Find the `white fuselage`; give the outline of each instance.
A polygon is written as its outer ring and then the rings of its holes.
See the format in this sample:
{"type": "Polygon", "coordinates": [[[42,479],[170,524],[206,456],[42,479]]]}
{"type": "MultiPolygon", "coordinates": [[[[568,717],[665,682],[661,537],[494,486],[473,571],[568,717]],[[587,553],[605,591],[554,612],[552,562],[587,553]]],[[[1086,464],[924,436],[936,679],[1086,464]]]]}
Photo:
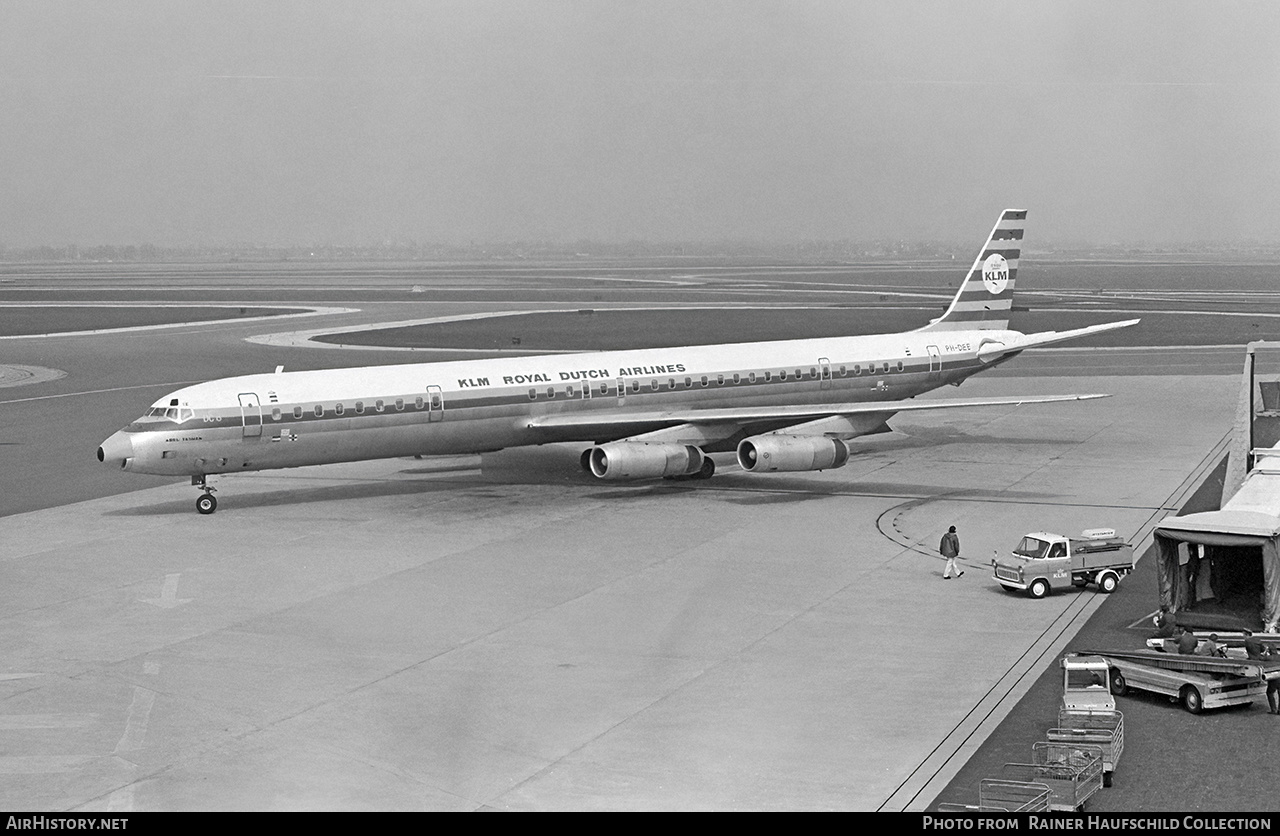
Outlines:
{"type": "Polygon", "coordinates": [[[983,343],[1014,343],[1022,335],[1014,331],[950,330],[867,336],[667,348],[260,374],[216,380],[183,388],[158,401],[148,413],[104,442],[98,457],[133,472],[191,476],[402,456],[483,452],[507,447],[565,441],[601,443],[683,422],[656,418],[649,426],[610,426],[610,417],[690,409],[897,401],[964,379],[1013,355],[977,356],[983,343]],[[538,417],[562,414],[600,415],[600,426],[530,426],[538,417]]]}

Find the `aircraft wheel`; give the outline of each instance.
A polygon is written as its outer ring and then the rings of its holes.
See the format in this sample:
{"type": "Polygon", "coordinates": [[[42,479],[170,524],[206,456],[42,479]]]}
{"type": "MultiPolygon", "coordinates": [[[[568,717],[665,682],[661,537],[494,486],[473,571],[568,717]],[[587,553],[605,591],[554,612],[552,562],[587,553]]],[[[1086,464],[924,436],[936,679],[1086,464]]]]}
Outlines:
{"type": "Polygon", "coordinates": [[[1102,592],[1109,594],[1115,590],[1118,584],[1118,578],[1113,572],[1105,572],[1099,580],[1099,586],[1102,592]]]}
{"type": "Polygon", "coordinates": [[[1112,694],[1116,696],[1123,696],[1127,691],[1127,684],[1123,675],[1119,670],[1112,669],[1110,679],[1110,689],[1112,694]]]}
{"type": "Polygon", "coordinates": [[[217,507],[217,500],[212,494],[202,494],[196,501],[196,507],[198,512],[203,515],[211,514],[215,512],[217,507]]]}
{"type": "Polygon", "coordinates": [[[1037,579],[1029,586],[1028,591],[1031,598],[1038,599],[1042,599],[1048,594],[1049,588],[1047,582],[1042,579],[1037,579]]]}
{"type": "Polygon", "coordinates": [[[1184,707],[1189,713],[1198,714],[1202,711],[1203,707],[1202,697],[1198,689],[1193,686],[1184,686],[1181,695],[1181,700],[1184,707]]]}

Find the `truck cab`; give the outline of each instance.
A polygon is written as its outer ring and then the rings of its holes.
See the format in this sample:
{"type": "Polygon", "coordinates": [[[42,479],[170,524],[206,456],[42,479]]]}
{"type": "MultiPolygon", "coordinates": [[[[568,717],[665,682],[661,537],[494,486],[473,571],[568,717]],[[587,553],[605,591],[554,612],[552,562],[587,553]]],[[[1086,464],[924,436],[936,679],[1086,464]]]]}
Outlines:
{"type": "Polygon", "coordinates": [[[1061,663],[1064,675],[1062,709],[1074,711],[1115,711],[1116,705],[1111,691],[1110,674],[1110,667],[1106,659],[1099,656],[1065,656],[1061,663]]]}
{"type": "Polygon", "coordinates": [[[1027,533],[1007,557],[993,557],[993,578],[1005,588],[1026,591],[1032,598],[1043,598],[1052,590],[1073,586],[1082,588],[1093,582],[1105,593],[1113,591],[1121,579],[1133,570],[1133,549],[1112,529],[1089,529],[1077,538],[1046,532],[1027,533]]]}

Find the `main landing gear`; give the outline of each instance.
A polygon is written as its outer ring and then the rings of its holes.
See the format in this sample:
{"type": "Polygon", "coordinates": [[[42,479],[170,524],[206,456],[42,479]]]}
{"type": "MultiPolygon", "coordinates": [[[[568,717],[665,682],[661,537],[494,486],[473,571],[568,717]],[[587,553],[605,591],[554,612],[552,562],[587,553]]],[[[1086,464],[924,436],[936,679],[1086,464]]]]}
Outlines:
{"type": "Polygon", "coordinates": [[[205,492],[196,500],[196,508],[198,512],[203,515],[211,514],[215,512],[217,507],[217,501],[213,494],[217,489],[206,484],[206,475],[191,476],[191,485],[201,489],[205,492]]]}

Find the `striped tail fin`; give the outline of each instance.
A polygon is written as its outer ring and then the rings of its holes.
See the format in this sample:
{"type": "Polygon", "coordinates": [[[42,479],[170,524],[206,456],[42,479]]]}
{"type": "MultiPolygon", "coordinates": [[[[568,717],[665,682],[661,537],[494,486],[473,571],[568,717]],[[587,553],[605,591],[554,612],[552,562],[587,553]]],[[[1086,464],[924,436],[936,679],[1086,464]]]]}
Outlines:
{"type": "Polygon", "coordinates": [[[948,309],[942,316],[919,330],[925,331],[944,330],[1004,330],[1008,327],[1027,211],[1007,209],[1002,214],[948,309]]]}

